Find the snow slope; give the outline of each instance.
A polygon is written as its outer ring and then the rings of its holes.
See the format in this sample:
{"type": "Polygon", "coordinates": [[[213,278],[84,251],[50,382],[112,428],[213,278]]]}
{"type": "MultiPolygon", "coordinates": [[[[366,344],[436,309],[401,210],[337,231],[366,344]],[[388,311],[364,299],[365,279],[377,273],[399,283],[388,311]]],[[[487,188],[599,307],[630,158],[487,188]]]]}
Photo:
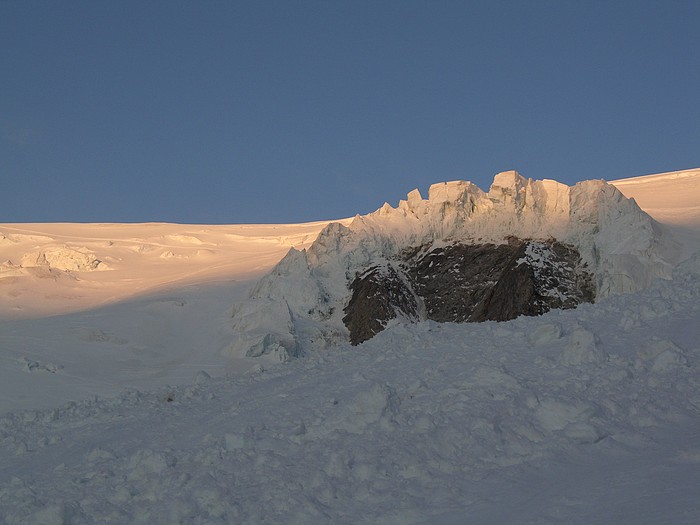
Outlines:
{"type": "Polygon", "coordinates": [[[143,388],[190,382],[197,371],[204,370],[213,375],[245,370],[254,364],[225,356],[222,351],[230,344],[230,304],[244,298],[255,279],[270,269],[291,246],[306,247],[328,222],[302,224],[274,225],[206,226],[163,224],[0,224],[0,260],[9,261],[0,270],[0,413],[15,408],[53,407],[70,400],[77,400],[96,395],[116,395],[126,387],[143,388]]]}
{"type": "Polygon", "coordinates": [[[595,305],[502,323],[398,325],[356,348],[340,347],[266,370],[259,367],[243,377],[212,379],[200,373],[192,385],[144,392],[131,391],[112,399],[93,399],[52,410],[16,412],[0,419],[0,518],[6,524],[171,523],[195,524],[258,523],[391,523],[455,524],[459,523],[688,524],[700,522],[697,491],[700,480],[700,345],[700,260],[696,258],[677,271],[672,282],[660,282],[645,292],[608,298],[595,305]]]}
{"type": "Polygon", "coordinates": [[[679,240],[684,248],[683,257],[688,256],[700,249],[700,182],[700,169],[686,170],[611,181],[626,197],[632,198],[649,214],[672,231],[675,238],[679,240]]]}
{"type": "MultiPolygon", "coordinates": [[[[284,364],[270,365],[254,359],[235,362],[220,354],[231,334],[231,305],[248,294],[256,278],[270,269],[292,243],[303,248],[325,224],[309,225],[307,240],[284,243],[270,227],[304,235],[305,226],[265,226],[243,239],[224,240],[227,234],[241,235],[246,227],[154,225],[162,234],[141,225],[112,225],[115,231],[87,225],[1,225],[0,254],[12,260],[15,281],[1,281],[0,366],[0,524],[236,523],[456,523],[692,524],[700,522],[696,491],[700,483],[700,260],[694,256],[673,271],[673,280],[660,280],[641,292],[609,297],[593,305],[502,323],[397,325],[355,348],[343,343],[284,364]],[[49,244],[82,248],[60,256],[29,259],[40,272],[63,276],[46,278],[21,272],[23,256],[49,244]],[[169,251],[196,258],[197,241],[183,237],[196,237],[216,253],[208,270],[188,258],[167,257],[181,269],[161,264],[160,254],[169,251]],[[73,314],[39,318],[44,298],[60,292],[46,312],[68,307],[73,314]],[[147,259],[126,246],[152,240],[147,259]],[[112,270],[77,271],[73,264],[92,266],[99,259],[112,270]],[[108,259],[108,236],[124,260],[108,259]],[[14,234],[48,237],[23,241],[21,251],[14,234]],[[221,247],[231,240],[241,251],[221,247]],[[217,231],[206,239],[200,230],[217,231]],[[110,275],[124,278],[110,285],[110,275]]],[[[696,250],[700,220],[659,217],[675,233],[686,233],[684,252],[696,250]]],[[[664,200],[663,187],[648,192],[638,183],[621,190],[651,197],[642,208],[672,211],[673,199],[664,200]]],[[[696,177],[671,177],[675,190],[685,183],[689,202],[700,202],[696,177]]]]}
{"type": "Polygon", "coordinates": [[[696,227],[700,220],[700,202],[698,198],[700,191],[700,168],[617,180],[610,182],[615,186],[627,197],[634,198],[639,206],[661,223],[680,226],[696,227]]]}

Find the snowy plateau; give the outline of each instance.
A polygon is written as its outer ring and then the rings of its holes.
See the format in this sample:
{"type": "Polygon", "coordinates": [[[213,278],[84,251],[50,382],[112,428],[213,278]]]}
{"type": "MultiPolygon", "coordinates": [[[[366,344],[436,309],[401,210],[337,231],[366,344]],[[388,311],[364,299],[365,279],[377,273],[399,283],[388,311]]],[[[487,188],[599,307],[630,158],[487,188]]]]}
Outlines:
{"type": "Polygon", "coordinates": [[[499,173],[487,193],[463,180],[432,185],[425,199],[416,189],[401,203],[352,219],[303,224],[211,226],[164,224],[0,224],[0,523],[5,524],[430,524],[697,524],[700,516],[700,169],[603,182],[591,179],[571,187],[549,180],[533,181],[513,172],[499,173]],[[463,309],[453,297],[475,288],[463,261],[486,247],[508,255],[511,266],[528,275],[527,296],[537,308],[506,321],[442,322],[471,320],[486,295],[507,297],[512,281],[474,297],[474,309],[463,309]],[[379,324],[354,341],[349,321],[354,290],[367,290],[355,310],[379,324]],[[378,321],[372,310],[384,304],[386,315],[378,321]]]}

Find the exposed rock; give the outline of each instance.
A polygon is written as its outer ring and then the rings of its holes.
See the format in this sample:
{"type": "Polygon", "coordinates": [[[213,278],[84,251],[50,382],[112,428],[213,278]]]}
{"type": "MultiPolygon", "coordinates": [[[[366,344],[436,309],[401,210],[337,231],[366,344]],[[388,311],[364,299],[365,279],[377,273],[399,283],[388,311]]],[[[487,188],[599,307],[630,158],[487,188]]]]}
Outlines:
{"type": "Polygon", "coordinates": [[[399,265],[374,266],[358,276],[349,284],[352,292],[343,320],[350,333],[351,344],[357,344],[370,338],[386,327],[387,322],[399,315],[412,319],[424,318],[440,322],[478,322],[487,320],[504,321],[523,315],[539,315],[553,308],[571,308],[583,302],[592,302],[595,294],[591,275],[583,264],[577,249],[555,241],[524,241],[511,238],[507,244],[454,244],[436,247],[425,246],[405,251],[399,265]]]}
{"type": "Polygon", "coordinates": [[[409,318],[418,319],[418,303],[405,278],[391,265],[386,266],[374,266],[355,278],[350,285],[352,296],[348,305],[344,310],[346,314],[343,321],[350,331],[350,341],[354,345],[369,339],[385,328],[388,321],[397,317],[398,312],[409,318]]]}
{"type": "Polygon", "coordinates": [[[474,245],[455,244],[450,246],[432,249],[407,260],[410,278],[415,284],[417,293],[424,299],[427,318],[440,322],[464,322],[469,320],[477,307],[485,297],[490,289],[498,282],[509,262],[515,257],[516,249],[510,244],[496,245],[492,244],[474,245]]]}
{"type": "Polygon", "coordinates": [[[536,291],[535,273],[530,265],[525,262],[518,263],[517,258],[524,250],[524,245],[517,249],[516,253],[504,260],[503,268],[497,281],[493,285],[484,281],[485,296],[477,305],[473,313],[468,320],[476,322],[489,320],[502,321],[512,319],[521,315],[539,315],[550,308],[538,308],[538,298],[536,291]]]}

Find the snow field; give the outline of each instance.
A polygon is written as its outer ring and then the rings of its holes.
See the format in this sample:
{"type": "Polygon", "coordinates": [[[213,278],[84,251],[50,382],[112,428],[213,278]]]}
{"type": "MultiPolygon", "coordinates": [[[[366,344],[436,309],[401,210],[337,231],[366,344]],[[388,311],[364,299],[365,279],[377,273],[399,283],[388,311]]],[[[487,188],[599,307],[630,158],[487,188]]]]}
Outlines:
{"type": "Polygon", "coordinates": [[[141,224],[0,224],[0,318],[25,319],[81,311],[174,287],[220,281],[233,278],[244,280],[256,279],[277,263],[292,245],[301,248],[309,245],[328,221],[307,224],[206,226],[149,223],[141,224]]]}

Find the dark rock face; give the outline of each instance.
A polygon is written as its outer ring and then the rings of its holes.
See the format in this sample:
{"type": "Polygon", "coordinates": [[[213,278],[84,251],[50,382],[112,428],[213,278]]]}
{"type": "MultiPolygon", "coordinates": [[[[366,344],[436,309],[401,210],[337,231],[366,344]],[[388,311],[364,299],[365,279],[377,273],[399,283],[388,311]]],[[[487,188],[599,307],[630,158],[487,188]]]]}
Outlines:
{"type": "Polygon", "coordinates": [[[355,345],[372,337],[385,328],[387,321],[396,317],[398,311],[417,320],[418,305],[417,299],[396,269],[391,265],[371,267],[362,274],[357,276],[350,285],[353,296],[344,311],[346,315],[342,320],[350,332],[351,343],[355,345]]]}
{"type": "Polygon", "coordinates": [[[505,269],[515,256],[516,250],[510,245],[470,245],[457,244],[426,250],[406,259],[406,267],[417,294],[423,298],[428,319],[443,322],[468,322],[474,311],[503,274],[505,269]]]}
{"type": "Polygon", "coordinates": [[[350,285],[352,296],[345,310],[344,322],[350,333],[351,343],[355,345],[372,337],[385,328],[388,321],[400,315],[410,319],[429,319],[441,322],[478,322],[488,320],[504,321],[523,315],[539,315],[553,308],[572,308],[583,302],[592,302],[595,296],[592,276],[581,262],[577,249],[554,240],[542,241],[525,241],[512,238],[508,244],[453,244],[439,247],[423,246],[406,251],[397,260],[374,266],[356,276],[350,285]]]}

